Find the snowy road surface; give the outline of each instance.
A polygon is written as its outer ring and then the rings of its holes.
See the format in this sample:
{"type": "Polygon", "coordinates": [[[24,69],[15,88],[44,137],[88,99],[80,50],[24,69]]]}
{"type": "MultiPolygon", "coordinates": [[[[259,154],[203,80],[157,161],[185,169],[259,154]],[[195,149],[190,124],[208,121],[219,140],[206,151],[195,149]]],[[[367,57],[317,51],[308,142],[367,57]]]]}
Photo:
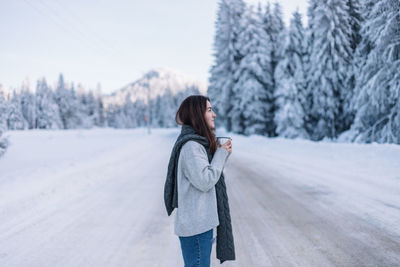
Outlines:
{"type": "MultiPolygon", "coordinates": [[[[85,131],[38,131],[9,133],[11,145],[4,157],[0,158],[0,266],[183,266],[178,237],[173,234],[173,216],[167,217],[163,201],[163,188],[170,151],[179,130],[154,130],[152,135],[147,135],[145,129],[129,130],[106,130],[85,131]]],[[[387,145],[360,145],[317,143],[256,137],[247,138],[233,135],[233,152],[224,170],[230,203],[237,258],[235,262],[225,262],[223,266],[400,266],[400,167],[395,158],[400,159],[400,147],[387,145]]],[[[212,266],[220,266],[216,258],[214,245],[212,253],[212,266]]]]}

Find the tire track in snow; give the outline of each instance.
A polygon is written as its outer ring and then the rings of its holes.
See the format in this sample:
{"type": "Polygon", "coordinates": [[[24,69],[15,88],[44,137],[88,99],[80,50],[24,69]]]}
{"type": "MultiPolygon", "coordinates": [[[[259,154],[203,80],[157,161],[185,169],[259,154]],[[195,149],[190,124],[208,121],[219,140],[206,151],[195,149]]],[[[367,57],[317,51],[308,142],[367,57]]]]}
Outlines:
{"type": "Polygon", "coordinates": [[[389,234],[380,230],[361,218],[337,209],[319,200],[317,196],[301,189],[302,185],[297,181],[291,181],[289,177],[280,177],[273,174],[259,172],[260,168],[248,168],[256,164],[249,159],[232,157],[226,168],[226,174],[234,226],[235,241],[238,248],[244,247],[248,249],[237,249],[237,262],[232,262],[231,266],[276,266],[393,266],[400,261],[400,243],[389,234]]]}

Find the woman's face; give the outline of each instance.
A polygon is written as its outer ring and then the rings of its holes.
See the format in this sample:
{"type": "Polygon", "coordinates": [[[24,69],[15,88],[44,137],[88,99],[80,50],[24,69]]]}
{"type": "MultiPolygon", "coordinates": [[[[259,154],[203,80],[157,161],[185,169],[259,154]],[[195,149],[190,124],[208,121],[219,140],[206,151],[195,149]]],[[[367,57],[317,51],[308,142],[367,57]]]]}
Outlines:
{"type": "Polygon", "coordinates": [[[214,120],[216,116],[217,115],[213,112],[212,107],[209,101],[207,99],[207,106],[205,114],[205,120],[207,124],[208,127],[213,130],[215,129],[215,125],[214,120]]]}

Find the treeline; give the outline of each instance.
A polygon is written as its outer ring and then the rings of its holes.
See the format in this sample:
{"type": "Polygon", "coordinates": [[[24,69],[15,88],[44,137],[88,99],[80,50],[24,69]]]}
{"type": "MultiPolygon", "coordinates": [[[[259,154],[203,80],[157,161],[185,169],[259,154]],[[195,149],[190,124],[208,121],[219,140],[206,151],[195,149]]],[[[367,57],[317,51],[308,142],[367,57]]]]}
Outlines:
{"type": "Polygon", "coordinates": [[[218,124],[223,124],[230,131],[241,134],[259,134],[269,136],[297,137],[318,140],[326,138],[360,142],[384,142],[400,144],[400,1],[380,0],[310,0],[308,8],[308,25],[304,26],[301,14],[294,11],[288,28],[283,24],[281,7],[278,3],[255,7],[247,4],[242,0],[221,0],[219,5],[214,46],[215,61],[211,69],[208,92],[216,111],[218,124]]]}
{"type": "Polygon", "coordinates": [[[102,98],[100,94],[96,94],[91,90],[87,91],[79,85],[76,89],[74,84],[68,85],[64,82],[63,75],[60,75],[56,89],[49,86],[44,77],[37,81],[36,90],[34,91],[30,89],[28,83],[24,83],[20,88],[7,93],[0,92],[0,129],[5,130],[45,129],[61,129],[88,128],[96,126],[101,127],[106,125],[106,111],[104,108],[102,98]]]}
{"type": "Polygon", "coordinates": [[[120,103],[104,104],[106,96],[102,94],[100,88],[94,90],[87,90],[80,86],[76,89],[73,83],[66,83],[61,73],[54,89],[48,85],[44,78],[37,81],[36,90],[32,91],[26,83],[6,95],[0,89],[0,133],[6,130],[47,129],[70,129],[99,127],[132,128],[145,126],[158,127],[175,127],[175,114],[181,101],[190,94],[200,94],[197,86],[191,86],[174,95],[166,88],[165,93],[149,100],[149,105],[143,100],[132,101],[130,94],[120,103]]]}

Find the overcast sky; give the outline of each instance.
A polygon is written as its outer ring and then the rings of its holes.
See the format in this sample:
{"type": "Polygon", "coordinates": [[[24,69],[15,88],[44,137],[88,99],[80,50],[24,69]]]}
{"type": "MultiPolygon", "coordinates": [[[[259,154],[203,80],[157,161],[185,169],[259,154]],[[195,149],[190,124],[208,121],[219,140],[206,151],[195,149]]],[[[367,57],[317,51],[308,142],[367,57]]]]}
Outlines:
{"type": "MultiPolygon", "coordinates": [[[[162,67],[175,69],[206,82],[209,75],[208,71],[213,61],[212,55],[215,21],[218,0],[112,0],[0,0],[0,83],[7,89],[20,86],[23,80],[28,77],[32,89],[36,86],[37,79],[44,76],[50,84],[56,83],[59,73],[63,73],[65,80],[80,83],[86,88],[94,88],[100,82],[103,92],[109,93],[139,78],[150,69],[162,67]]],[[[307,0],[280,0],[287,23],[291,14],[298,6],[301,13],[305,14],[306,10],[307,0]]],[[[246,0],[250,3],[257,3],[257,0],[246,0]]],[[[264,6],[266,1],[260,1],[264,6]]]]}

